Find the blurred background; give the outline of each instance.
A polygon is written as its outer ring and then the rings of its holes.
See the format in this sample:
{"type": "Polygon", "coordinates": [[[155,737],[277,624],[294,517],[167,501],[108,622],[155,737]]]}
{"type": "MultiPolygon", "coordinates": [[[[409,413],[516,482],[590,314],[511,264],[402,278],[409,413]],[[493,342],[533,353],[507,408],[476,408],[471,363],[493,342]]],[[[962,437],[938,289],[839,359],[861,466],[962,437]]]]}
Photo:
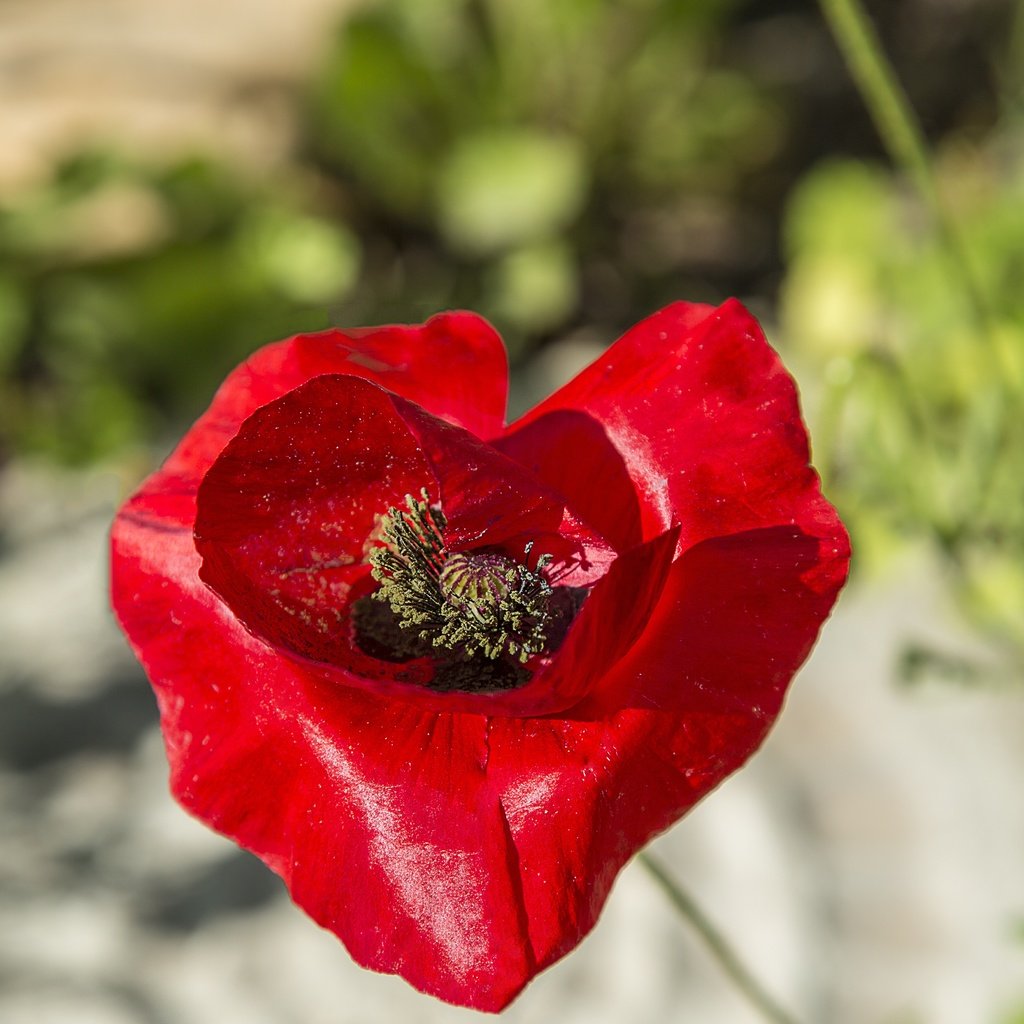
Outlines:
{"type": "MultiPolygon", "coordinates": [[[[231,367],[264,342],[320,327],[421,321],[442,308],[475,308],[503,333],[514,369],[513,416],[598,355],[625,327],[676,298],[715,303],[735,294],[753,309],[799,382],[824,484],[854,536],[855,577],[762,754],[657,845],[663,860],[699,897],[758,973],[804,1020],[890,1024],[1020,1024],[1024,1019],[1024,112],[1024,4],[1005,0],[884,0],[868,7],[925,133],[945,222],[886,148],[819,7],[809,0],[349,0],[0,0],[0,1020],[7,1024],[273,1024],[477,1019],[353,967],[337,943],[294,910],[263,866],[188,820],[169,800],[153,699],[106,611],[105,533],[117,502],[161,459],[231,367]]],[[[593,937],[524,993],[509,1021],[756,1021],[634,866],[626,870],[593,937]]]]}

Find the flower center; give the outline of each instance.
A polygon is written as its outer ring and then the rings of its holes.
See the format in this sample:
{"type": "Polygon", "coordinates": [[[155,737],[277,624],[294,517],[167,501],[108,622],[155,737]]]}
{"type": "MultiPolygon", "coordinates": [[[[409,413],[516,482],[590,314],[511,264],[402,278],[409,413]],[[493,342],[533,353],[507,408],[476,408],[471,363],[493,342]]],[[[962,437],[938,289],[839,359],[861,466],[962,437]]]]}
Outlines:
{"type": "Polygon", "coordinates": [[[523,684],[531,675],[524,667],[531,657],[553,651],[561,642],[586,593],[578,588],[552,586],[542,572],[553,558],[541,554],[530,568],[531,543],[525,546],[522,562],[497,551],[448,552],[444,538],[446,521],[441,508],[431,505],[426,490],[417,498],[407,495],[405,508],[390,507],[380,521],[383,545],[369,553],[373,576],[381,586],[355,608],[356,637],[365,650],[394,661],[431,653],[438,669],[437,689],[502,689],[523,684]],[[378,602],[388,607],[372,607],[367,602],[378,602]]]}

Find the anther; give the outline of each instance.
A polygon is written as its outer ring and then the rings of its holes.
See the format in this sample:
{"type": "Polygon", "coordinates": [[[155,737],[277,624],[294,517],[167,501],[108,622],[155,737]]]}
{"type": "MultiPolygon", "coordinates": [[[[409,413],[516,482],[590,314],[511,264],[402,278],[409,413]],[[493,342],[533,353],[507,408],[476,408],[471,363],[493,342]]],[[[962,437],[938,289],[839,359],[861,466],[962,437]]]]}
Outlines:
{"type": "Polygon", "coordinates": [[[565,634],[565,602],[555,598],[555,591],[542,573],[553,557],[549,554],[539,555],[533,569],[527,567],[534,542],[526,544],[523,563],[502,553],[485,551],[478,553],[448,552],[444,542],[445,518],[440,508],[431,505],[425,489],[419,499],[407,495],[405,508],[389,507],[381,522],[381,536],[385,545],[370,553],[372,573],[381,585],[373,597],[388,604],[402,629],[415,631],[420,639],[469,659],[480,656],[488,660],[511,659],[521,664],[549,650],[554,639],[565,634]]]}

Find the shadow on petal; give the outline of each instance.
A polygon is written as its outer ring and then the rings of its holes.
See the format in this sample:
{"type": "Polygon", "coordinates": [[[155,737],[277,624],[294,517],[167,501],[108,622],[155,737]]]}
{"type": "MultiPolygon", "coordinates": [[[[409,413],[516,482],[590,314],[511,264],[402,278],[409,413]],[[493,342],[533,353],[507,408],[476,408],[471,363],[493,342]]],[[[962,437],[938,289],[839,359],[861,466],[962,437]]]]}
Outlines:
{"type": "Polygon", "coordinates": [[[542,415],[494,442],[495,447],[530,470],[537,478],[563,495],[572,511],[609,541],[617,551],[622,552],[640,543],[643,538],[640,508],[634,485],[624,460],[600,422],[586,412],[558,408],[542,415]]]}

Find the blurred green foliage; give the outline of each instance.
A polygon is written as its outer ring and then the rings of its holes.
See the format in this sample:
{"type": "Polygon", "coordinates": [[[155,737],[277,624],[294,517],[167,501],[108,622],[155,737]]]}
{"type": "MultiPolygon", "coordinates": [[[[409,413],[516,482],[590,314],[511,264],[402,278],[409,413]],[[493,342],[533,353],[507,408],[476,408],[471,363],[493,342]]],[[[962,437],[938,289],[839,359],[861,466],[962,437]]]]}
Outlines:
{"type": "Polygon", "coordinates": [[[591,198],[710,185],[726,191],[748,159],[757,162],[776,121],[770,100],[752,81],[715,66],[715,40],[737,4],[731,0],[633,0],[612,5],[598,0],[516,0],[396,0],[371,6],[349,21],[313,92],[316,148],[353,176],[388,212],[435,229],[474,250],[507,248],[561,230],[591,198]]]}
{"type": "Polygon", "coordinates": [[[94,152],[80,155],[59,166],[52,180],[0,211],[0,439],[6,448],[76,462],[92,460],[130,444],[156,437],[169,426],[201,411],[215,382],[257,345],[299,330],[327,327],[325,305],[351,289],[359,267],[359,244],[345,226],[303,210],[302,196],[277,189],[251,187],[230,171],[209,161],[189,160],[167,167],[144,167],[94,152]]]}
{"type": "Polygon", "coordinates": [[[965,239],[984,310],[980,321],[969,288],[918,199],[901,178],[871,163],[848,161],[823,164],[801,182],[793,194],[786,226],[788,265],[781,306],[783,333],[808,362],[806,377],[823,382],[813,402],[817,448],[825,479],[857,530],[862,563],[885,564],[910,535],[932,537],[956,577],[967,608],[979,620],[1024,650],[1024,227],[1024,159],[1013,131],[980,148],[952,143],[937,162],[939,182],[965,239]]]}
{"type": "Polygon", "coordinates": [[[545,335],[570,324],[583,306],[616,319],[680,294],[681,246],[652,239],[637,259],[638,219],[660,220],[665,234],[672,234],[680,197],[732,197],[740,183],[772,156],[783,117],[770,91],[716,61],[716,46],[738,4],[727,0],[631,0],[617,5],[591,0],[396,0],[371,5],[350,19],[311,91],[309,146],[313,159],[348,183],[364,223],[425,249],[433,261],[451,269],[434,281],[439,303],[471,306],[498,321],[515,356],[525,352],[545,335]],[[602,291],[614,309],[604,310],[591,296],[602,291]]]}

